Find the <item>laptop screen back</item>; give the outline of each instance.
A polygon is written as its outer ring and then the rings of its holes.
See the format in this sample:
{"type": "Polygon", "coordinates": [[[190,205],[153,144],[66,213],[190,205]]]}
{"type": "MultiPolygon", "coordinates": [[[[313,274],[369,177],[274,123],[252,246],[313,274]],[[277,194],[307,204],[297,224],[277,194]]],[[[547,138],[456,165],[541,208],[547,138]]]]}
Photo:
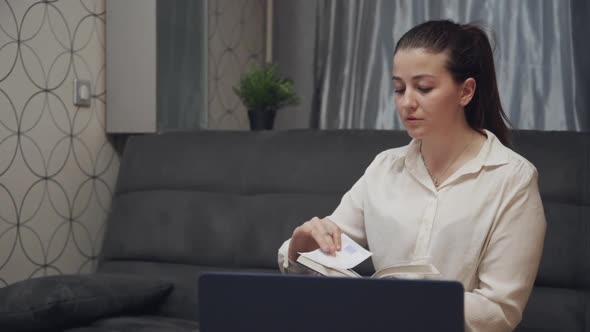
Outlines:
{"type": "Polygon", "coordinates": [[[340,278],[313,276],[266,274],[226,273],[213,273],[202,275],[199,281],[200,332],[256,331],[260,332],[293,331],[316,332],[337,331],[341,332],[352,331],[464,331],[464,292],[461,284],[457,282],[443,281],[354,278],[340,278]]]}

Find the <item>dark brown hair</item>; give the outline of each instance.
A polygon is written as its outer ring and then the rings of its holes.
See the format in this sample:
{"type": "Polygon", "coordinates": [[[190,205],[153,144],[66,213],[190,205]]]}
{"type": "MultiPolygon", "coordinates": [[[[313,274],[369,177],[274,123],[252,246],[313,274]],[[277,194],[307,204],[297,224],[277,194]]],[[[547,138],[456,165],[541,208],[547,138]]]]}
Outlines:
{"type": "Polygon", "coordinates": [[[508,127],[509,121],[502,107],[498,90],[493,55],[493,50],[487,35],[480,27],[472,24],[460,24],[447,20],[429,21],[416,26],[404,34],[396,44],[394,55],[401,49],[423,48],[434,53],[446,52],[448,56],[447,67],[456,83],[462,83],[470,77],[476,80],[476,90],[472,99],[465,107],[465,116],[470,127],[480,132],[486,129],[493,133],[505,145],[509,145],[509,132],[508,127]]]}

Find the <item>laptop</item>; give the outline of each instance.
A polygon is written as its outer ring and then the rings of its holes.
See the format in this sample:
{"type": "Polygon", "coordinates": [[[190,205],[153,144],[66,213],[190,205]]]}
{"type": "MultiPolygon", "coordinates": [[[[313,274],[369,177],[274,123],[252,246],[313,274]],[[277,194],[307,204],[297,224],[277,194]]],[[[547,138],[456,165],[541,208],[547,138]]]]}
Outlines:
{"type": "Polygon", "coordinates": [[[209,273],[201,276],[199,281],[200,332],[224,332],[245,331],[268,332],[287,331],[320,332],[335,331],[339,332],[356,331],[387,332],[394,331],[464,331],[464,291],[460,282],[448,281],[352,278],[316,276],[248,273],[209,273]]]}

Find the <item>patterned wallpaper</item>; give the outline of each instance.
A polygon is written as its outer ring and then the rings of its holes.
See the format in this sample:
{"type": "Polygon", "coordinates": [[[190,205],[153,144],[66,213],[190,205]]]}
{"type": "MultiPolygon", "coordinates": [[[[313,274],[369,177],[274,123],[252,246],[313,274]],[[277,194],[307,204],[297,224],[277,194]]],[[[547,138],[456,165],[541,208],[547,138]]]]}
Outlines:
{"type": "MultiPolygon", "coordinates": [[[[0,0],[0,287],[26,278],[66,273],[90,272],[94,270],[102,239],[120,161],[105,133],[105,0],[65,0],[45,1],[23,0],[0,0]],[[90,80],[92,85],[92,104],[90,108],[78,108],[72,104],[74,78],[90,80]]],[[[246,111],[232,89],[249,65],[263,63],[266,0],[209,0],[208,50],[209,108],[209,129],[249,129],[246,111]]]]}
{"type": "Polygon", "coordinates": [[[208,7],[209,13],[208,32],[209,36],[208,57],[209,64],[208,81],[208,103],[209,107],[208,124],[209,129],[249,129],[247,113],[239,98],[234,93],[232,87],[237,85],[241,74],[253,64],[260,64],[264,63],[265,39],[265,24],[266,0],[209,0],[208,7]]]}
{"type": "Polygon", "coordinates": [[[101,245],[102,236],[119,165],[118,158],[105,134],[105,57],[104,0],[58,0],[54,1],[0,0],[0,286],[36,276],[93,271],[101,245]],[[73,82],[75,78],[91,80],[93,94],[91,108],[78,108],[73,105],[73,82]]]}

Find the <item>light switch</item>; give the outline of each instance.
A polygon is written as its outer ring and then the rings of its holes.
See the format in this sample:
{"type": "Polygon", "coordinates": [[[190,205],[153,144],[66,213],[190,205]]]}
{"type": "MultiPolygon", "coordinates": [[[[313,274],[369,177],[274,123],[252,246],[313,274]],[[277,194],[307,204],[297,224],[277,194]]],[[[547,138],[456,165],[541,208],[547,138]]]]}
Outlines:
{"type": "Polygon", "coordinates": [[[74,79],[74,105],[81,107],[91,107],[91,86],[90,81],[86,80],[74,79]]]}

